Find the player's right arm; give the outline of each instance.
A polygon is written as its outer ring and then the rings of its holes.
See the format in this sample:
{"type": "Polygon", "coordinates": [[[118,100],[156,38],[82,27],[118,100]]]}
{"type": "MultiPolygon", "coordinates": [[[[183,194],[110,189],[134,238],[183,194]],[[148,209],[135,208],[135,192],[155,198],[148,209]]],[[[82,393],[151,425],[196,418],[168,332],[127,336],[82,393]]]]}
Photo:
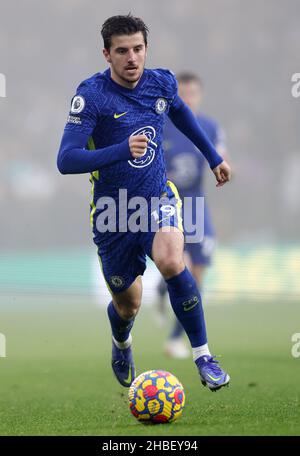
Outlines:
{"type": "Polygon", "coordinates": [[[71,174],[90,173],[103,167],[118,162],[118,161],[131,159],[131,156],[128,139],[119,144],[93,150],[87,150],[85,147],[88,142],[90,135],[85,133],[77,133],[65,131],[63,135],[57,158],[57,167],[62,174],[71,174]]]}
{"type": "Polygon", "coordinates": [[[90,173],[101,168],[123,160],[128,160],[139,157],[143,155],[147,146],[147,138],[143,135],[127,138],[121,143],[99,149],[91,150],[85,148],[98,122],[98,111],[91,95],[88,90],[81,90],[73,99],[70,113],[61,142],[57,158],[57,167],[62,174],[71,174],[90,173]]]}

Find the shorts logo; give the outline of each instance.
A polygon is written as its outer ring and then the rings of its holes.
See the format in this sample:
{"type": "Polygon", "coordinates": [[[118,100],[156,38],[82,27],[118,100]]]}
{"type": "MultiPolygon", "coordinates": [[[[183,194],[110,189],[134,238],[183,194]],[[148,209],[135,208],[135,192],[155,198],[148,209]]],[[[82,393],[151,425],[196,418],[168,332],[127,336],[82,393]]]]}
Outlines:
{"type": "Polygon", "coordinates": [[[85,99],[81,96],[75,96],[72,101],[71,108],[71,113],[77,114],[79,113],[84,109],[85,105],[85,99]]]}
{"type": "Polygon", "coordinates": [[[164,113],[167,108],[167,100],[163,98],[158,98],[155,105],[155,109],[157,114],[161,114],[164,113]]]}
{"type": "Polygon", "coordinates": [[[155,156],[157,145],[153,140],[156,136],[156,132],[154,128],[151,126],[147,126],[139,129],[134,132],[131,136],[142,135],[144,134],[149,140],[147,145],[147,149],[145,153],[142,157],[137,158],[133,160],[128,160],[129,165],[130,165],[135,168],[143,168],[149,165],[153,160],[155,156]]]}
{"type": "Polygon", "coordinates": [[[123,286],[125,282],[123,278],[120,276],[112,276],[110,279],[111,282],[114,287],[119,288],[123,286]]]}

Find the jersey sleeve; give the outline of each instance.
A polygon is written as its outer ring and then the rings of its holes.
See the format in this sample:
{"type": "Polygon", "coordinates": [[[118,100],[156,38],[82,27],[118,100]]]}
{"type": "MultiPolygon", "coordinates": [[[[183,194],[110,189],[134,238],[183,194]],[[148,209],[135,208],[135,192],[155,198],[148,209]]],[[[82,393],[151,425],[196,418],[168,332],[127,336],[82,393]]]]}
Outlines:
{"type": "Polygon", "coordinates": [[[92,136],[94,130],[98,122],[99,118],[98,112],[101,108],[102,104],[101,96],[97,95],[92,86],[88,83],[84,82],[78,87],[76,95],[72,98],[69,116],[65,128],[57,156],[57,166],[59,171],[63,174],[72,174],[89,173],[120,161],[132,159],[128,138],[122,142],[111,146],[90,150],[87,146],[89,137],[92,136]]]}
{"type": "Polygon", "coordinates": [[[168,70],[165,70],[166,75],[170,89],[173,100],[177,96],[178,92],[178,83],[175,75],[172,71],[168,70]]]}
{"type": "Polygon", "coordinates": [[[178,85],[177,80],[174,73],[167,69],[163,69],[159,68],[155,70],[154,71],[154,72],[160,85],[167,93],[170,99],[173,101],[176,97],[178,93],[178,85]]]}
{"type": "Polygon", "coordinates": [[[98,117],[98,113],[96,104],[94,98],[93,90],[86,84],[81,84],[78,88],[75,96],[73,96],[67,121],[65,128],[65,131],[80,133],[91,135],[93,131],[97,124],[98,117]]]}

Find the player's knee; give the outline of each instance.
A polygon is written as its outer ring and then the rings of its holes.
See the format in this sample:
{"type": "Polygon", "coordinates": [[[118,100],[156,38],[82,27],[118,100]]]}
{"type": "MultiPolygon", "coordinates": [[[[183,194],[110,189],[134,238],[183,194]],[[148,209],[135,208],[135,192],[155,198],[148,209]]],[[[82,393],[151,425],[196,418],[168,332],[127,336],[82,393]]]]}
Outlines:
{"type": "Polygon", "coordinates": [[[168,257],[161,259],[160,258],[157,262],[157,266],[161,273],[164,277],[166,279],[168,279],[181,273],[183,270],[185,266],[183,260],[180,258],[173,257],[171,256],[172,257],[168,257]]]}
{"type": "Polygon", "coordinates": [[[122,307],[121,313],[120,311],[121,317],[125,320],[130,320],[136,317],[137,313],[139,309],[139,307],[124,307],[123,309],[122,307]]]}
{"type": "Polygon", "coordinates": [[[141,304],[141,300],[138,298],[131,298],[129,299],[123,299],[121,303],[119,302],[117,306],[119,315],[124,319],[126,320],[130,320],[135,317],[138,312],[139,309],[141,304]]]}

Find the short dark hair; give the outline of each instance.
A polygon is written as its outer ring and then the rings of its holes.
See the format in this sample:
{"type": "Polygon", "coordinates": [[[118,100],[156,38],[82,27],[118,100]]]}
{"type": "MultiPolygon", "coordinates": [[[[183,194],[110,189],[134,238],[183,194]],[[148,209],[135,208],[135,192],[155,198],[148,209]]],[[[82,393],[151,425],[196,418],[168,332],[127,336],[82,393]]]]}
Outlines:
{"type": "Polygon", "coordinates": [[[201,78],[201,77],[194,73],[190,72],[181,72],[176,75],[176,76],[178,83],[187,83],[196,82],[202,89],[203,85],[203,82],[201,78]]]}
{"type": "Polygon", "coordinates": [[[142,32],[144,39],[145,45],[147,45],[147,38],[149,30],[145,24],[142,19],[132,16],[130,12],[128,15],[119,15],[113,16],[107,19],[102,26],[101,34],[104,42],[104,48],[109,50],[111,46],[111,40],[112,36],[117,35],[131,35],[140,32],[142,32]]]}

